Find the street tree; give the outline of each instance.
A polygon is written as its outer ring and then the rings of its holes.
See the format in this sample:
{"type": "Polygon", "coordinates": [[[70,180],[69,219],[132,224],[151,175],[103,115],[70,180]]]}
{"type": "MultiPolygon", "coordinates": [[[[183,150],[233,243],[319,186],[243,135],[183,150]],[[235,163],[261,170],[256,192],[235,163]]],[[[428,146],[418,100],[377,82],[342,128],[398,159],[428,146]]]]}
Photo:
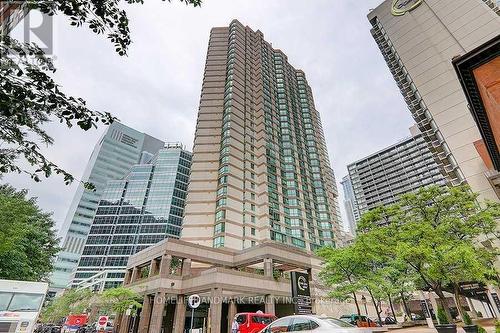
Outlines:
{"type": "Polygon", "coordinates": [[[45,280],[52,270],[54,258],[59,250],[57,238],[54,231],[54,222],[51,218],[51,214],[43,212],[38,206],[35,198],[27,198],[28,192],[24,190],[19,191],[8,185],[0,185],[0,279],[38,281],[45,280]]]}
{"type": "Polygon", "coordinates": [[[89,321],[95,321],[98,314],[113,315],[118,315],[122,314],[129,308],[132,314],[137,314],[137,312],[143,305],[137,301],[141,299],[137,293],[128,288],[120,287],[107,289],[100,293],[95,293],[88,289],[71,289],[67,290],[61,295],[52,300],[49,304],[44,307],[41,313],[41,320],[45,323],[57,323],[61,321],[66,317],[70,315],[89,314],[89,321]]]}
{"type": "Polygon", "coordinates": [[[142,306],[139,302],[142,298],[137,293],[130,289],[122,286],[105,290],[100,296],[100,300],[99,301],[101,310],[105,313],[123,314],[126,310],[130,309],[132,315],[135,315],[142,306]]]}
{"type": "Polygon", "coordinates": [[[356,293],[364,287],[360,284],[360,280],[363,274],[363,255],[353,246],[350,246],[342,248],[324,247],[316,252],[324,261],[323,269],[320,274],[320,279],[328,286],[332,288],[330,296],[339,300],[353,299],[359,316],[361,313],[356,293]]]}
{"type": "Polygon", "coordinates": [[[456,274],[461,280],[471,277],[481,280],[480,275],[490,271],[491,267],[487,263],[478,261],[478,257],[473,255],[461,256],[475,252],[475,241],[479,235],[489,233],[497,227],[497,220],[500,216],[498,203],[485,202],[479,205],[477,201],[477,194],[472,193],[467,186],[451,187],[430,186],[402,196],[398,205],[392,205],[381,210],[383,214],[371,214],[363,216],[359,229],[361,233],[376,235],[382,244],[379,254],[390,257],[409,266],[418,278],[416,284],[435,292],[438,297],[449,320],[451,320],[451,315],[445,299],[444,291],[449,288],[451,283],[458,283],[462,281],[452,281],[449,271],[461,271],[461,275],[456,274]]]}
{"type": "Polygon", "coordinates": [[[73,314],[77,315],[85,313],[91,306],[92,300],[94,297],[93,293],[88,289],[76,290],[78,289],[69,289],[62,294],[62,295],[55,298],[47,305],[42,310],[40,316],[41,321],[45,323],[58,323],[69,315],[73,314]]]}
{"type": "Polygon", "coordinates": [[[464,319],[464,312],[460,302],[460,283],[473,281],[486,284],[492,282],[496,277],[496,272],[491,263],[494,255],[486,249],[475,247],[468,242],[462,242],[460,243],[450,244],[450,248],[443,253],[442,264],[439,271],[436,271],[435,274],[440,275],[447,280],[447,284],[453,292],[455,297],[459,314],[464,319]]]}
{"type": "MultiPolygon", "coordinates": [[[[29,174],[34,181],[41,181],[41,177],[48,177],[55,173],[63,176],[66,184],[72,183],[74,177],[43,154],[41,146],[51,145],[55,142],[43,126],[48,122],[56,120],[68,127],[76,126],[86,131],[100,124],[108,125],[116,119],[109,113],[90,109],[83,99],[66,95],[61,87],[50,77],[56,70],[52,61],[36,44],[18,41],[3,33],[0,37],[0,141],[4,144],[0,149],[0,174],[13,172],[29,174]],[[18,162],[22,157],[31,167],[25,168],[18,162]]],[[[68,17],[71,25],[77,27],[85,26],[97,34],[105,35],[114,44],[116,52],[123,57],[131,43],[128,17],[123,7],[124,3],[132,4],[143,3],[143,0],[114,0],[110,1],[94,0],[52,0],[48,1],[26,0],[23,5],[25,10],[38,10],[47,15],[64,15],[68,17]]],[[[178,0],[188,5],[201,6],[201,0],[178,0]]],[[[93,188],[92,184],[86,183],[86,188],[93,188]]],[[[6,4],[15,0],[5,0],[6,4]]]]}

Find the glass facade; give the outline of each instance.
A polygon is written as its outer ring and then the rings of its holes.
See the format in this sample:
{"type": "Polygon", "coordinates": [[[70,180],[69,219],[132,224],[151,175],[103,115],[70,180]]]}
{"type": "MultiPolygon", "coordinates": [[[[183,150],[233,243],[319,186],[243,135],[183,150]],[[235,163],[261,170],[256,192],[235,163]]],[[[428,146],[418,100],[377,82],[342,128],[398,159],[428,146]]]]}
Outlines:
{"type": "Polygon", "coordinates": [[[95,191],[87,190],[80,184],[74,197],[59,235],[62,240],[62,250],[58,255],[51,278],[51,288],[56,291],[67,287],[76,268],[101,197],[108,181],[123,178],[134,164],[138,163],[143,159],[155,154],[164,146],[164,142],[148,135],[135,130],[118,122],[114,122],[108,128],[95,147],[83,175],[82,180],[90,182],[96,186],[95,191]]]}
{"type": "Polygon", "coordinates": [[[100,272],[107,270],[112,271],[114,275],[105,282],[105,288],[113,287],[120,284],[123,279],[128,257],[168,237],[179,238],[180,236],[188,181],[191,162],[191,153],[184,151],[180,145],[169,145],[162,149],[149,162],[132,166],[128,175],[121,180],[109,181],[102,195],[73,281],[73,285],[100,272]]]}
{"type": "Polygon", "coordinates": [[[354,192],[351,181],[348,175],[342,178],[341,184],[343,188],[344,198],[344,205],[346,212],[348,225],[349,229],[349,233],[354,236],[356,234],[357,222],[360,216],[357,207],[355,203],[355,197],[354,192]]]}

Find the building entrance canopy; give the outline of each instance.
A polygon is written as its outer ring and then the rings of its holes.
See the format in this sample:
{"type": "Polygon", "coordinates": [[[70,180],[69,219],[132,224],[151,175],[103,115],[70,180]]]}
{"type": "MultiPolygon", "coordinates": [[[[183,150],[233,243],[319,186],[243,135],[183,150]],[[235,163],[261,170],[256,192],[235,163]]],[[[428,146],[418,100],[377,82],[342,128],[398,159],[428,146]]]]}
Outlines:
{"type": "MultiPolygon", "coordinates": [[[[294,310],[291,292],[290,271],[308,273],[312,296],[321,290],[320,286],[315,282],[320,269],[321,260],[311,253],[271,241],[240,251],[229,249],[214,248],[174,239],[168,239],[138,253],[129,258],[124,284],[144,296],[144,302],[137,330],[139,332],[182,332],[185,326],[187,297],[194,294],[200,295],[202,302],[199,309],[195,311],[199,324],[210,328],[212,332],[226,332],[230,326],[229,322],[237,312],[260,310],[267,313],[282,315],[292,314],[294,310]]],[[[130,325],[130,318],[123,317],[120,332],[127,332],[130,325]]]]}

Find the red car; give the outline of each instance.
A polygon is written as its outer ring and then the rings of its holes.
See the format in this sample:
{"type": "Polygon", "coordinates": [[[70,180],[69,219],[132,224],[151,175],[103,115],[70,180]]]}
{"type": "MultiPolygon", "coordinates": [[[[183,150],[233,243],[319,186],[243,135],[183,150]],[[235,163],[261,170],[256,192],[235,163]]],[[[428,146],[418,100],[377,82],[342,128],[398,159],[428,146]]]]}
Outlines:
{"type": "Polygon", "coordinates": [[[254,313],[250,313],[240,313],[236,314],[234,320],[238,326],[238,333],[256,333],[258,332],[272,322],[278,318],[274,315],[260,312],[254,313]]]}

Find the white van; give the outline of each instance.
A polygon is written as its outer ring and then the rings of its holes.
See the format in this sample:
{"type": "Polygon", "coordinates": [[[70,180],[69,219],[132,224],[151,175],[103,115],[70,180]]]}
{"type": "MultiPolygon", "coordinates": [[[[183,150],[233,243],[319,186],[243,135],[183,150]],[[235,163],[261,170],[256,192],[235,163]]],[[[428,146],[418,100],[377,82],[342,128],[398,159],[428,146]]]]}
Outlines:
{"type": "Polygon", "coordinates": [[[0,280],[0,333],[32,333],[33,331],[44,301],[45,296],[48,290],[48,283],[40,282],[17,281],[11,280],[0,280]]]}

